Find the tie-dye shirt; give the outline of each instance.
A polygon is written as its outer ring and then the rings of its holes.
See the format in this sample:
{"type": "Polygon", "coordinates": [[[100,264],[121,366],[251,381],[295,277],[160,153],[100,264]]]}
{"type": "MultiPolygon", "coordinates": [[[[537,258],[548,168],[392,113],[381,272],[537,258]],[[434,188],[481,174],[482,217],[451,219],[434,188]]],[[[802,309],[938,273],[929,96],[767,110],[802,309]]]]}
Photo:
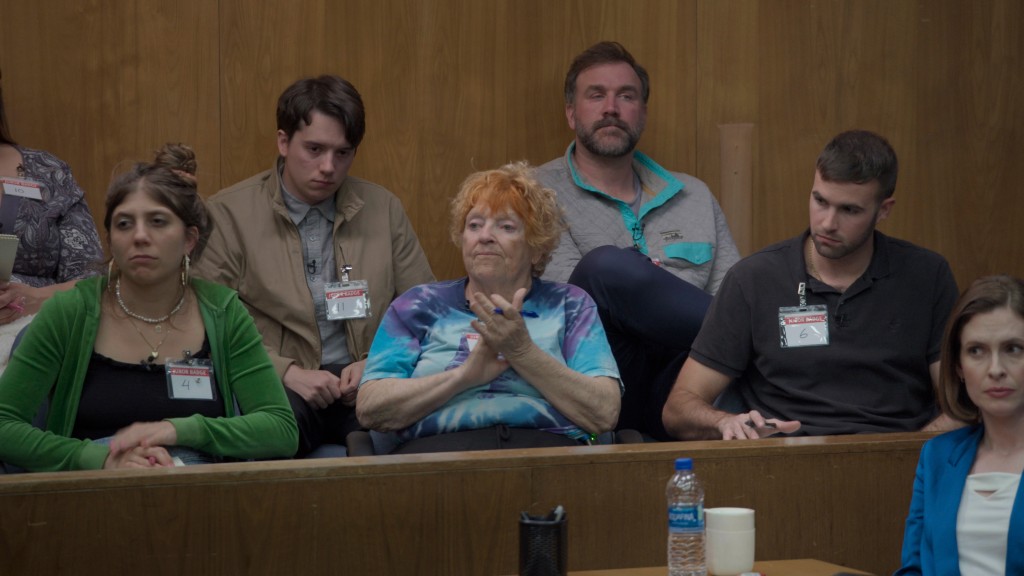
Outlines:
{"type": "MultiPolygon", "coordinates": [[[[476,318],[465,299],[466,278],[417,286],[392,302],[373,340],[362,382],[387,378],[410,378],[428,376],[457,367],[464,363],[477,336],[469,323],[476,318]]],[[[619,378],[619,373],[593,300],[580,287],[535,280],[522,308],[527,329],[536,345],[575,371],[585,375],[619,378]]],[[[442,406],[415,424],[397,433],[399,441],[438,434],[484,428],[500,424],[521,428],[535,428],[576,438],[585,437],[586,433],[552,406],[538,391],[510,367],[492,382],[459,393],[442,406]]]]}

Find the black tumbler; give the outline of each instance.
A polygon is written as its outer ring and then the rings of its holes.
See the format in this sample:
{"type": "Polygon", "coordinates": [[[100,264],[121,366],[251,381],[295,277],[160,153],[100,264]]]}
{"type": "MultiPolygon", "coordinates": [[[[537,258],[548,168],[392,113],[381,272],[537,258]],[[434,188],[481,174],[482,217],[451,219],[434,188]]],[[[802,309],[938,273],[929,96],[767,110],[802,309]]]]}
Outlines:
{"type": "Polygon", "coordinates": [[[538,517],[532,516],[522,511],[519,526],[519,576],[567,576],[567,518],[562,506],[558,506],[547,515],[538,517]]]}

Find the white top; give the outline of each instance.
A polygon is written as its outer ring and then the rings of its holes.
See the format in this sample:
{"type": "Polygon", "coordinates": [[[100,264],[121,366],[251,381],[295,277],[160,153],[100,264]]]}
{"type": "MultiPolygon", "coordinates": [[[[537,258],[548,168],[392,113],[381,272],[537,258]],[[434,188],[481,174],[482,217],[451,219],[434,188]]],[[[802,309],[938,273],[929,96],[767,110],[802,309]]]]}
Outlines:
{"type": "Polygon", "coordinates": [[[1010,516],[1021,475],[1001,472],[991,472],[968,475],[958,512],[956,529],[960,571],[962,576],[1004,574],[1010,516]],[[978,493],[992,493],[986,496],[978,493]]]}

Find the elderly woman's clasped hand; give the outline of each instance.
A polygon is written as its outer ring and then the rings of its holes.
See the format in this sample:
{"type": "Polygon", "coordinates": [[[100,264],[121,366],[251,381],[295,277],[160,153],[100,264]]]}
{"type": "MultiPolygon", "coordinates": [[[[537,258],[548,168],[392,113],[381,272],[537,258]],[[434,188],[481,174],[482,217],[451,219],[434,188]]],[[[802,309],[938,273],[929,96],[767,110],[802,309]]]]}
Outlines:
{"type": "Polygon", "coordinates": [[[495,379],[510,366],[507,358],[518,358],[528,351],[532,343],[524,321],[519,313],[526,293],[526,289],[520,289],[514,295],[512,304],[499,295],[487,296],[481,293],[475,293],[469,307],[479,319],[471,321],[471,325],[481,337],[479,342],[473,349],[462,366],[457,369],[462,371],[463,379],[467,388],[485,384],[495,379]]]}
{"type": "Polygon", "coordinates": [[[534,345],[520,312],[527,292],[525,288],[520,288],[515,292],[511,303],[496,293],[489,297],[479,292],[474,294],[469,308],[477,315],[478,319],[471,322],[472,327],[480,334],[482,340],[492,350],[508,359],[521,357],[534,345]]]}

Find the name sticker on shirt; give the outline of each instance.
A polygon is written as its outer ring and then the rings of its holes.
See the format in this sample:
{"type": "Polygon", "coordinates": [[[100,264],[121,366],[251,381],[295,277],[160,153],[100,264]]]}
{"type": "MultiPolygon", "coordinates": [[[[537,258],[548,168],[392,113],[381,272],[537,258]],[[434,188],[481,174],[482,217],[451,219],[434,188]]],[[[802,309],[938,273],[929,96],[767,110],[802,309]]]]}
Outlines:
{"type": "Polygon", "coordinates": [[[42,190],[44,186],[41,182],[25,179],[17,179],[4,177],[0,179],[3,184],[3,194],[13,196],[28,198],[41,201],[42,199],[42,190]]]}
{"type": "MultiPolygon", "coordinates": [[[[477,345],[479,344],[481,337],[479,333],[472,332],[468,332],[465,334],[466,344],[468,352],[472,352],[477,345]]],[[[504,357],[502,353],[499,353],[495,356],[500,360],[504,360],[504,357]]]]}
{"type": "Polygon", "coordinates": [[[325,284],[325,297],[328,320],[337,320],[365,318],[370,316],[370,302],[368,294],[368,282],[361,280],[352,280],[325,284]]]}
{"type": "Polygon", "coordinates": [[[828,311],[826,305],[809,305],[811,306],[779,307],[780,344],[781,348],[789,348],[811,346],[827,346],[829,342],[828,311]]]}
{"type": "Polygon", "coordinates": [[[168,396],[172,399],[197,400],[216,400],[212,362],[207,359],[192,359],[190,360],[168,361],[165,366],[168,388],[168,396]]]}

